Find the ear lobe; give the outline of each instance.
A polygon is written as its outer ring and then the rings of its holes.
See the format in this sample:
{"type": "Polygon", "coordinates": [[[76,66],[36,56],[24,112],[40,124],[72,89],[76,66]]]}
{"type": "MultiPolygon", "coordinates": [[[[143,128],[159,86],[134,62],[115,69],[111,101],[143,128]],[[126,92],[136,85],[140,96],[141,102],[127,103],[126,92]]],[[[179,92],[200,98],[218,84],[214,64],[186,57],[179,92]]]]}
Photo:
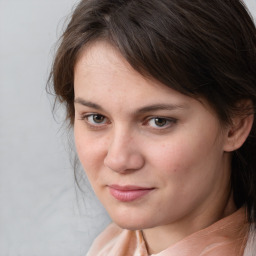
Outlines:
{"type": "Polygon", "coordinates": [[[253,124],[254,118],[254,116],[255,115],[251,114],[246,116],[242,115],[239,115],[234,118],[233,117],[232,125],[230,125],[230,127],[227,131],[227,133],[226,142],[224,146],[224,151],[229,152],[234,151],[240,148],[246,140],[251,130],[253,124]]]}

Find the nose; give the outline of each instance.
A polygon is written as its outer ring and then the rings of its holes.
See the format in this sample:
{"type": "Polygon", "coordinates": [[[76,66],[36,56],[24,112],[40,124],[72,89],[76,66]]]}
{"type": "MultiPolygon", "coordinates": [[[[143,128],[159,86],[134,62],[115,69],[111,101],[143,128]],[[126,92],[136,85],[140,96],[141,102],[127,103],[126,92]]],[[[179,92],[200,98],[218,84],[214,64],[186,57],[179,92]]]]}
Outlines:
{"type": "Polygon", "coordinates": [[[106,156],[104,160],[104,165],[112,170],[116,172],[123,173],[134,171],[141,169],[144,165],[144,158],[142,153],[136,142],[136,139],[129,134],[129,130],[127,133],[121,132],[116,132],[110,140],[108,150],[106,156]]]}

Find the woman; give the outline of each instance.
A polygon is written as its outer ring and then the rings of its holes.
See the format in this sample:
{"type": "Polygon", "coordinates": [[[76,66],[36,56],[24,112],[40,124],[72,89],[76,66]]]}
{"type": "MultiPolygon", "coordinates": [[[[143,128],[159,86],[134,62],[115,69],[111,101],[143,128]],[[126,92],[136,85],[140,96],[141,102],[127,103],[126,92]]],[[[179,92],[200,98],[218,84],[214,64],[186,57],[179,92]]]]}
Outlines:
{"type": "Polygon", "coordinates": [[[237,0],[100,0],[83,0],[76,8],[61,41],[52,69],[52,79],[57,98],[66,104],[68,121],[73,126],[77,151],[80,160],[95,192],[114,222],[96,239],[87,255],[154,255],[163,256],[168,255],[183,256],[194,255],[221,256],[256,255],[254,239],[256,214],[255,131],[254,118],[256,99],[256,40],[255,27],[243,4],[237,0]]]}

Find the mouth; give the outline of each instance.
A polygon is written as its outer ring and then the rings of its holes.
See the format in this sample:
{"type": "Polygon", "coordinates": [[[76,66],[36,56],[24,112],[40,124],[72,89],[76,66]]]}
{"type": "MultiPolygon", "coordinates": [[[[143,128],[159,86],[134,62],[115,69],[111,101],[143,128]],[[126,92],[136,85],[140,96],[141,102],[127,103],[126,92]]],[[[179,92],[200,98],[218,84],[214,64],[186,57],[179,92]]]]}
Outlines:
{"type": "Polygon", "coordinates": [[[124,202],[129,202],[134,201],[146,195],[155,189],[156,188],[151,188],[135,186],[129,186],[109,185],[109,189],[110,193],[113,197],[119,201],[124,202]]]}

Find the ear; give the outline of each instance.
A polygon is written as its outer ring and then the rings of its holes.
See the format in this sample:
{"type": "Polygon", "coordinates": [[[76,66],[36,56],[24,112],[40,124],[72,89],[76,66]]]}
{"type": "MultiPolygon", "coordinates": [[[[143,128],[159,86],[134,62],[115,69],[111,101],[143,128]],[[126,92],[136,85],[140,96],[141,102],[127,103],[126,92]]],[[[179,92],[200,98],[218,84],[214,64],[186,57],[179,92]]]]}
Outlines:
{"type": "MultiPolygon", "coordinates": [[[[246,140],[251,130],[253,123],[254,119],[254,115],[252,114],[239,114],[233,118],[232,119],[232,124],[228,127],[226,135],[226,139],[224,147],[224,151],[229,152],[234,151],[240,148],[246,140]]],[[[252,104],[252,102],[247,100],[247,101],[240,104],[239,103],[239,107],[246,109],[253,109],[252,104]]]]}

